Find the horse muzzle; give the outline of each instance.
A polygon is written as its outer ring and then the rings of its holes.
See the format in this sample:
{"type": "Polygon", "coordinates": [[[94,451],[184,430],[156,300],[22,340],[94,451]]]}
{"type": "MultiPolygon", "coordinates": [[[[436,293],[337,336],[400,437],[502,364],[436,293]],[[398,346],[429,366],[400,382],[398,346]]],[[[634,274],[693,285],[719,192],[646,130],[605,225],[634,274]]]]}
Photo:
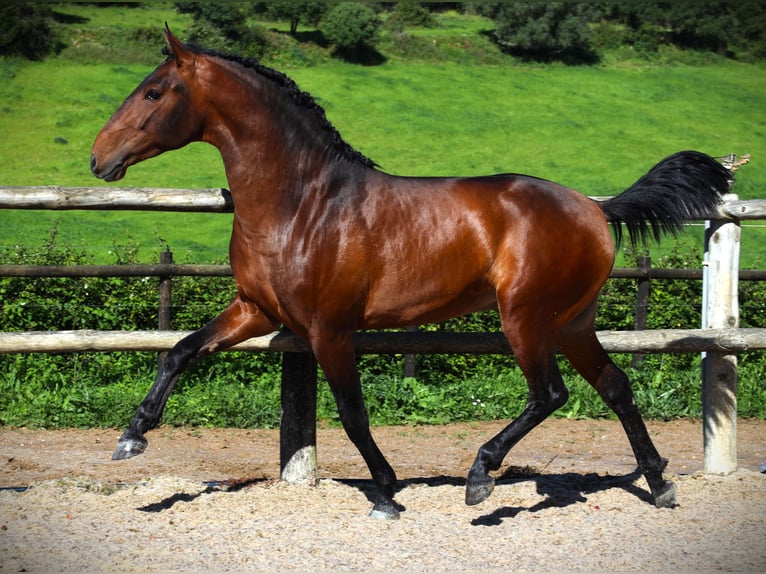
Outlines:
{"type": "Polygon", "coordinates": [[[104,180],[108,182],[116,181],[124,177],[127,167],[126,163],[124,161],[109,163],[100,166],[95,153],[91,153],[90,165],[91,171],[96,178],[104,180]]]}

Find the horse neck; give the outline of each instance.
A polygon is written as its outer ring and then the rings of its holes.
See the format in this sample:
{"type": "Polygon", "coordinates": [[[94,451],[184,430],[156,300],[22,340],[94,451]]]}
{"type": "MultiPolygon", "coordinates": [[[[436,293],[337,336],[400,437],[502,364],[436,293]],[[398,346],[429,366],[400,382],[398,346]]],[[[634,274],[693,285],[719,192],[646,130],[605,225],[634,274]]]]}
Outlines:
{"type": "Polygon", "coordinates": [[[208,100],[212,103],[213,113],[208,115],[208,125],[204,139],[218,148],[222,156],[230,188],[237,205],[237,195],[253,196],[246,203],[258,202],[265,206],[275,202],[283,203],[302,190],[315,187],[318,180],[326,179],[331,171],[353,167],[354,161],[344,157],[336,150],[331,136],[311,110],[300,108],[277,84],[253,71],[245,72],[235,64],[224,62],[223,66],[231,72],[209,84],[216,87],[208,100]]]}

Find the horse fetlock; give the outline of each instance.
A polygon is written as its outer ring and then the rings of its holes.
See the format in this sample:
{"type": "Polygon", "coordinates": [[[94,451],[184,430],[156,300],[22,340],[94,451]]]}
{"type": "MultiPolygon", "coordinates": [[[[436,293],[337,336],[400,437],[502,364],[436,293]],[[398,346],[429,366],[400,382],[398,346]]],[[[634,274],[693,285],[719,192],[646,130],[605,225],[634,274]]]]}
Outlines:
{"type": "Polygon", "coordinates": [[[123,460],[128,459],[143,453],[149,442],[142,436],[130,436],[125,433],[120,439],[116,448],[112,456],[112,460],[123,460]]]}

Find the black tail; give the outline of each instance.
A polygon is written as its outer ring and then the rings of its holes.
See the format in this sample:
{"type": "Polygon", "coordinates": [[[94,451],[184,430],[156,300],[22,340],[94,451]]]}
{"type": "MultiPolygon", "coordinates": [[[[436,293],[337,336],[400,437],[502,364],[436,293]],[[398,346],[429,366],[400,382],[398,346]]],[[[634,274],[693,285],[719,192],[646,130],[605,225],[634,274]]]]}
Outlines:
{"type": "Polygon", "coordinates": [[[665,158],[623,193],[600,204],[608,220],[613,223],[617,244],[621,241],[623,233],[621,223],[626,225],[631,244],[646,243],[650,237],[658,241],[663,233],[675,234],[681,230],[684,222],[705,218],[715,211],[722,201],[722,195],[727,193],[733,180],[733,174],[714,159],[702,153],[694,151],[682,151],[665,158]]]}

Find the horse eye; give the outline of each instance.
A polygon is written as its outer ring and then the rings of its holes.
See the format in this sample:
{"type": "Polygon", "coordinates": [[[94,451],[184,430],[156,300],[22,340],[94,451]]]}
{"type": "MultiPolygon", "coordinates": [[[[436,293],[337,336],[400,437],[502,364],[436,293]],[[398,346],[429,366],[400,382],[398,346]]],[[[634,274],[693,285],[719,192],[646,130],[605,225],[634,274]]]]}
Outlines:
{"type": "Polygon", "coordinates": [[[152,101],[156,101],[157,100],[161,97],[161,93],[159,91],[152,89],[151,89],[145,93],[145,99],[152,101]]]}

